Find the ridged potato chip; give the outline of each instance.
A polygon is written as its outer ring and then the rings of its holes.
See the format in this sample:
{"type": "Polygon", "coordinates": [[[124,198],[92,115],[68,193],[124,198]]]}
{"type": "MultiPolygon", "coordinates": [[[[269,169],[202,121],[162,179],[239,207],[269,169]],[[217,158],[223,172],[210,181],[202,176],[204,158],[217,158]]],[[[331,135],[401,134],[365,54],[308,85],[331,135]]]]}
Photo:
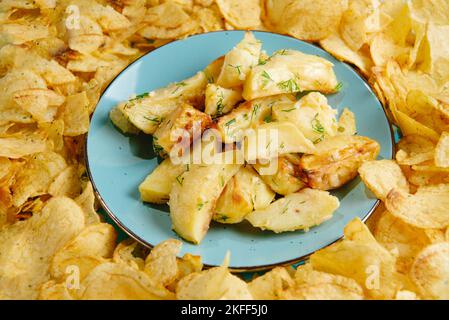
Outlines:
{"type": "Polygon", "coordinates": [[[247,0],[243,1],[237,0],[215,0],[221,12],[225,18],[230,24],[236,28],[241,29],[256,29],[262,24],[260,19],[261,11],[261,6],[260,8],[261,1],[257,0],[247,0]]]}
{"type": "Polygon", "coordinates": [[[392,214],[405,222],[419,228],[435,228],[437,229],[449,227],[449,212],[447,209],[449,205],[449,184],[439,184],[441,185],[427,186],[420,187],[417,192],[413,195],[398,189],[393,189],[388,195],[386,199],[386,207],[392,214]]]}
{"type": "Polygon", "coordinates": [[[373,233],[377,241],[389,251],[397,253],[397,259],[396,266],[399,272],[406,274],[408,273],[414,261],[417,254],[424,248],[432,243],[425,229],[421,229],[408,224],[387,211],[384,211],[381,216],[373,233]]]}
{"type": "Polygon", "coordinates": [[[251,300],[253,299],[248,287],[247,283],[236,276],[231,274],[225,266],[212,268],[198,273],[193,273],[181,279],[176,289],[176,297],[180,300],[216,300],[220,299],[225,300],[251,300]]]}
{"type": "Polygon", "coordinates": [[[339,0],[335,1],[329,0],[317,0],[295,1],[288,0],[286,1],[272,0],[266,2],[266,13],[271,24],[277,31],[288,34],[302,40],[317,41],[325,38],[334,30],[338,28],[343,12],[346,11],[348,0],[339,0]]]}
{"type": "Polygon", "coordinates": [[[73,200],[63,197],[55,197],[48,201],[42,211],[25,221],[19,222],[5,227],[0,234],[0,266],[0,295],[12,299],[36,299],[39,292],[40,285],[49,280],[50,276],[48,272],[52,256],[56,252],[84,228],[84,216],[81,209],[73,200]],[[22,267],[17,268],[18,264],[22,267]]]}
{"type": "Polygon", "coordinates": [[[96,213],[95,202],[95,197],[92,185],[90,181],[89,181],[84,188],[83,192],[79,196],[75,198],[76,203],[82,208],[85,216],[85,224],[87,225],[96,224],[100,222],[100,216],[96,213]]]}
{"type": "Polygon", "coordinates": [[[21,206],[28,198],[33,197],[47,193],[48,189],[54,178],[62,172],[67,166],[66,162],[62,156],[53,152],[46,153],[37,153],[26,163],[21,171],[17,174],[15,183],[12,187],[13,195],[13,202],[15,206],[21,206]]]}
{"type": "Polygon", "coordinates": [[[320,250],[314,253],[310,258],[311,263],[314,270],[320,271],[343,276],[356,280],[358,284],[362,286],[369,297],[376,299],[392,299],[395,295],[397,291],[402,285],[400,277],[396,270],[396,260],[394,256],[377,242],[366,227],[359,219],[355,219],[348,224],[345,229],[345,237],[342,241],[320,250]],[[354,228],[358,231],[354,233],[354,228]]]}
{"type": "Polygon", "coordinates": [[[127,265],[135,269],[143,271],[145,264],[145,258],[149,250],[137,242],[129,238],[129,239],[124,240],[117,245],[114,251],[113,256],[113,261],[116,263],[122,263],[127,265]]]}
{"type": "Polygon", "coordinates": [[[443,132],[436,147],[435,152],[435,165],[439,167],[448,168],[449,166],[449,132],[443,132]]]}
{"type": "Polygon", "coordinates": [[[80,280],[84,279],[96,266],[105,262],[111,258],[116,244],[115,242],[117,236],[114,228],[110,225],[106,223],[100,223],[92,225],[86,227],[83,231],[57,251],[53,257],[50,268],[51,275],[54,279],[63,280],[67,275],[67,271],[69,267],[78,267],[80,280]]]}
{"type": "Polygon", "coordinates": [[[80,289],[77,293],[77,298],[83,300],[150,300],[173,299],[174,297],[169,291],[156,287],[155,285],[145,273],[122,263],[116,263],[106,262],[94,268],[81,283],[80,289]]]}
{"type": "Polygon", "coordinates": [[[409,188],[408,183],[398,164],[392,160],[380,160],[376,161],[365,161],[360,167],[358,171],[362,180],[369,189],[380,199],[385,200],[389,192],[393,189],[399,189],[409,193],[409,188]]]}
{"type": "Polygon", "coordinates": [[[298,268],[295,274],[295,286],[289,290],[286,290],[281,297],[285,299],[304,300],[360,300],[364,299],[364,295],[363,288],[353,279],[338,275],[313,270],[313,269],[310,263],[298,268]]]}
{"type": "Polygon", "coordinates": [[[449,284],[447,280],[449,277],[449,242],[442,242],[427,247],[419,253],[415,260],[410,272],[410,277],[418,287],[420,292],[423,296],[428,298],[445,300],[449,299],[449,284]]]}
{"type": "Polygon", "coordinates": [[[258,277],[249,282],[248,285],[249,290],[255,300],[275,300],[279,299],[283,296],[283,292],[294,286],[294,280],[288,272],[286,268],[282,267],[275,267],[275,268],[261,276],[258,277]]]}
{"type": "Polygon", "coordinates": [[[416,165],[432,159],[434,158],[435,150],[435,143],[431,140],[425,137],[417,135],[407,135],[400,140],[398,144],[398,150],[396,154],[396,161],[401,165],[416,165]]]}
{"type": "Polygon", "coordinates": [[[39,295],[37,299],[40,300],[73,300],[74,298],[71,294],[67,287],[67,283],[58,283],[54,280],[50,280],[42,285],[40,289],[39,295]]]}

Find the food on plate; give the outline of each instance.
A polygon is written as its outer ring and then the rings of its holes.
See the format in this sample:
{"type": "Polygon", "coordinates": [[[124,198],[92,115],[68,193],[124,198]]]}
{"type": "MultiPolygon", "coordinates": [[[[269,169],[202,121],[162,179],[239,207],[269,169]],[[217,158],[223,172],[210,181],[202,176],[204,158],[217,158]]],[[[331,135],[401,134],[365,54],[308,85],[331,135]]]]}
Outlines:
{"type": "MultiPolygon", "coordinates": [[[[242,298],[267,299],[447,299],[449,227],[443,227],[444,213],[435,203],[448,198],[441,184],[449,184],[447,157],[448,107],[449,102],[447,38],[449,21],[449,4],[446,0],[376,1],[295,0],[235,1],[231,0],[157,1],[110,1],[88,0],[53,1],[4,1],[0,1],[0,253],[0,299],[171,299],[175,298],[232,299],[242,298]],[[391,187],[395,188],[387,201],[388,212],[381,206],[367,222],[374,235],[375,242],[360,222],[351,222],[345,239],[312,255],[309,263],[295,271],[291,267],[278,267],[251,281],[247,286],[224,267],[209,273],[203,269],[200,257],[190,255],[174,258],[178,249],[177,242],[158,245],[149,258],[148,249],[128,239],[115,245],[113,230],[101,223],[93,189],[85,174],[84,137],[100,94],[120,71],[140,56],[171,41],[197,33],[233,29],[256,29],[288,34],[296,38],[316,42],[337,59],[348,62],[363,74],[383,105],[390,119],[400,130],[396,161],[409,184],[407,191],[397,167],[388,162],[384,169],[395,177],[390,184],[379,171],[385,164],[370,161],[362,168],[362,177],[381,200],[391,187]],[[68,286],[77,282],[60,281],[64,260],[80,266],[83,279],[79,289],[68,286]],[[72,28],[76,23],[74,7],[79,9],[80,28],[72,28]],[[156,271],[162,271],[161,281],[150,280],[159,277],[156,271]]],[[[170,87],[153,98],[143,92],[131,98],[125,111],[125,103],[111,110],[111,120],[125,134],[154,133],[160,121],[177,108],[178,93],[186,97],[185,102],[216,118],[221,107],[219,87],[223,92],[223,115],[217,118],[217,128],[226,144],[242,140],[238,132],[270,121],[290,121],[300,129],[312,128],[287,113],[299,113],[301,95],[286,93],[239,103],[238,98],[244,87],[234,66],[229,78],[242,84],[231,88],[217,84],[225,59],[220,57],[195,76],[170,87]],[[209,91],[209,108],[205,102],[207,87],[209,91]]],[[[283,154],[275,163],[279,170],[269,175],[260,175],[261,162],[252,165],[266,184],[279,195],[295,194],[305,186],[297,171],[301,154],[283,154]]],[[[163,165],[146,186],[149,201],[164,202],[168,200],[174,178],[163,165]]],[[[351,113],[342,113],[336,126],[327,126],[325,120],[336,117],[321,111],[317,118],[330,135],[354,135],[357,130],[351,113]]],[[[302,132],[309,139],[320,139],[322,128],[317,124],[318,132],[302,132]]],[[[294,92],[300,81],[286,81],[281,87],[294,92]]],[[[270,56],[261,50],[257,64],[268,64],[270,56]]],[[[324,104],[311,104],[308,112],[314,117],[324,104]]],[[[264,90],[246,90],[258,95],[264,90]]]]}
{"type": "Polygon", "coordinates": [[[225,55],[211,62],[203,71],[188,79],[138,96],[120,104],[111,111],[111,119],[121,131],[129,134],[135,127],[152,136],[155,153],[166,159],[139,185],[142,201],[160,204],[168,203],[173,230],[186,240],[198,244],[204,239],[212,220],[227,224],[239,223],[246,219],[255,227],[280,232],[309,229],[329,219],[339,206],[339,200],[323,190],[337,189],[356,177],[358,169],[365,160],[374,160],[379,152],[379,144],[366,137],[356,136],[356,120],[354,114],[346,107],[337,121],[337,110],[330,106],[326,96],[342,89],[333,70],[333,64],[323,58],[292,50],[278,50],[270,56],[262,50],[263,44],[250,32],[246,32],[241,42],[225,55]],[[284,78],[294,75],[298,81],[284,78]],[[285,197],[276,200],[276,193],[285,197]],[[291,202],[290,208],[280,208],[291,202]],[[199,150],[199,158],[194,155],[199,150]]]}
{"type": "Polygon", "coordinates": [[[357,171],[364,161],[377,159],[380,149],[379,144],[375,141],[366,137],[356,136],[335,136],[324,140],[315,145],[316,151],[312,154],[308,154],[303,156],[300,161],[300,165],[301,175],[306,184],[314,188],[322,190],[331,190],[339,187],[351,180],[357,175],[357,171]]]}
{"type": "Polygon", "coordinates": [[[333,213],[339,206],[339,201],[337,197],[331,195],[325,191],[306,188],[298,192],[290,194],[274,202],[265,209],[256,210],[247,215],[246,218],[253,226],[266,230],[270,230],[277,233],[282,232],[300,230],[308,231],[312,227],[318,225],[331,218],[333,213]]]}

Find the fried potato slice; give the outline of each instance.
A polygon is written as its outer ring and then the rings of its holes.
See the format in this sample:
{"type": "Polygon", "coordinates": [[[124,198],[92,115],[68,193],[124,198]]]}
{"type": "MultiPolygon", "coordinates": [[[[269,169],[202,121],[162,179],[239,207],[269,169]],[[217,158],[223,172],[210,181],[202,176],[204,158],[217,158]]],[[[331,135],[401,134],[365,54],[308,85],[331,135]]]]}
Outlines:
{"type": "Polygon", "coordinates": [[[356,177],[359,168],[363,161],[376,159],[380,150],[379,144],[375,141],[366,137],[358,136],[335,136],[326,138],[321,142],[317,144],[315,154],[311,155],[305,155],[301,158],[300,163],[301,177],[306,184],[315,189],[328,190],[334,189],[339,187],[356,177]]]}
{"type": "Polygon", "coordinates": [[[436,147],[435,152],[435,165],[439,167],[445,168],[449,168],[449,132],[443,132],[436,147]]]}
{"type": "Polygon", "coordinates": [[[251,167],[247,166],[241,168],[228,182],[219,198],[218,198],[213,219],[218,222],[231,224],[241,222],[251,211],[265,208],[273,201],[275,194],[254,170],[251,167]]]}
{"type": "Polygon", "coordinates": [[[42,39],[47,37],[50,35],[48,26],[36,23],[30,22],[26,24],[16,23],[4,23],[0,28],[0,32],[2,35],[3,41],[8,44],[20,45],[30,41],[42,39]]]}
{"type": "Polygon", "coordinates": [[[54,280],[50,280],[42,285],[39,292],[38,300],[74,300],[74,298],[71,294],[67,287],[67,283],[58,283],[54,280]]]}
{"type": "Polygon", "coordinates": [[[105,262],[112,257],[115,248],[117,235],[112,225],[105,223],[99,223],[93,225],[87,226],[83,231],[57,251],[53,257],[50,268],[50,273],[53,278],[59,280],[63,280],[67,274],[68,267],[77,267],[79,271],[80,280],[84,279],[95,267],[105,262]]]}
{"type": "Polygon", "coordinates": [[[277,31],[288,34],[299,39],[313,41],[317,41],[326,38],[332,31],[337,29],[342,15],[347,7],[347,1],[343,0],[334,1],[326,0],[310,0],[302,1],[280,0],[270,0],[265,3],[266,9],[266,14],[270,25],[274,27],[277,31]]]}
{"type": "Polygon", "coordinates": [[[130,238],[124,240],[118,244],[114,251],[113,256],[113,262],[118,263],[125,264],[135,269],[143,271],[145,263],[144,260],[148,253],[148,249],[130,238]]]}
{"type": "Polygon", "coordinates": [[[12,185],[13,197],[13,203],[17,208],[24,203],[28,198],[33,197],[47,193],[49,187],[55,177],[64,170],[67,166],[66,162],[62,156],[53,152],[46,153],[39,153],[35,155],[26,163],[21,171],[17,174],[14,185],[12,185]]]}
{"type": "Polygon", "coordinates": [[[417,254],[425,247],[433,242],[428,231],[429,229],[421,229],[410,225],[398,218],[397,218],[387,211],[384,211],[379,219],[374,231],[374,236],[379,243],[388,250],[397,254],[397,259],[396,266],[398,271],[407,274],[410,270],[412,264],[417,254]]]}
{"type": "Polygon", "coordinates": [[[252,296],[248,288],[248,284],[236,276],[231,274],[225,266],[212,268],[198,273],[193,273],[181,279],[176,289],[176,298],[180,300],[252,300],[252,296]]]}
{"type": "Polygon", "coordinates": [[[215,204],[226,184],[239,170],[241,166],[240,164],[213,164],[209,165],[191,165],[190,170],[185,172],[179,179],[179,182],[174,184],[170,194],[169,207],[170,205],[170,215],[174,230],[185,239],[194,243],[199,243],[205,236],[212,218],[215,204]],[[203,183],[198,183],[198,179],[202,179],[203,183]]]}
{"type": "Polygon", "coordinates": [[[87,226],[90,225],[100,223],[100,216],[96,213],[95,202],[95,196],[91,182],[89,181],[84,188],[82,192],[79,196],[75,198],[76,203],[82,208],[85,215],[85,223],[87,226]]]}
{"type": "Polygon", "coordinates": [[[94,20],[85,15],[81,15],[79,18],[79,28],[71,28],[67,30],[68,41],[68,45],[70,49],[77,51],[83,54],[89,54],[93,52],[99,48],[103,45],[106,39],[99,24],[94,20]]]}
{"type": "Polygon", "coordinates": [[[295,286],[282,294],[282,299],[309,300],[362,300],[364,297],[364,293],[362,287],[353,279],[338,275],[313,270],[311,263],[298,267],[298,268],[295,274],[295,286]]]}
{"type": "Polygon", "coordinates": [[[355,51],[348,46],[338,33],[335,32],[326,38],[320,41],[320,45],[327,51],[333,55],[339,60],[354,64],[356,66],[361,70],[364,75],[371,75],[371,69],[373,66],[373,62],[369,54],[363,51],[364,50],[355,51]]]}
{"type": "Polygon", "coordinates": [[[178,267],[177,258],[182,246],[182,242],[174,239],[169,239],[155,246],[145,260],[144,272],[153,280],[153,282],[162,287],[166,287],[173,283],[177,279],[178,273],[178,267]]]}
{"type": "Polygon", "coordinates": [[[394,160],[380,160],[376,161],[366,161],[359,167],[358,171],[362,180],[369,189],[375,194],[378,199],[385,200],[389,192],[393,189],[398,189],[409,193],[409,186],[405,176],[402,172],[400,167],[394,160]]]}
{"type": "Polygon", "coordinates": [[[419,289],[419,291],[423,296],[428,298],[445,300],[449,298],[449,286],[447,282],[449,275],[449,242],[442,242],[427,247],[419,253],[414,262],[410,272],[410,277],[419,289]]]}
{"type": "Polygon", "coordinates": [[[319,92],[312,92],[302,97],[294,106],[285,106],[281,104],[274,105],[272,111],[273,119],[283,122],[291,122],[303,133],[306,138],[313,142],[320,141],[327,136],[332,136],[337,133],[336,122],[337,122],[336,117],[337,111],[330,106],[328,104],[327,98],[319,92]]]}
{"type": "Polygon", "coordinates": [[[304,134],[293,124],[289,122],[272,122],[262,124],[254,129],[247,129],[245,132],[243,142],[243,147],[245,160],[250,163],[255,163],[255,160],[267,160],[275,158],[280,155],[294,153],[302,153],[313,154],[316,152],[314,144],[304,136],[304,134]]]}
{"type": "Polygon", "coordinates": [[[356,280],[359,285],[363,287],[368,297],[376,299],[392,299],[395,295],[397,291],[402,285],[400,276],[397,272],[395,266],[396,262],[395,257],[378,243],[371,234],[367,227],[358,219],[353,219],[347,226],[344,232],[345,236],[344,240],[316,252],[310,257],[310,261],[314,270],[320,271],[343,276],[356,280]]]}
{"type": "Polygon", "coordinates": [[[420,187],[417,192],[413,195],[397,189],[393,189],[388,195],[386,199],[386,207],[392,214],[410,225],[420,228],[435,228],[437,229],[449,226],[449,212],[447,209],[449,205],[449,184],[440,184],[442,185],[426,186],[420,187]]]}
{"type": "Polygon", "coordinates": [[[290,155],[287,154],[276,159],[272,159],[269,163],[265,164],[258,162],[252,166],[258,171],[263,181],[275,192],[282,195],[287,195],[296,192],[305,187],[305,185],[300,178],[300,172],[298,164],[299,159],[295,159],[296,161],[292,163],[290,155]],[[274,173],[271,173],[271,165],[277,165],[274,173]]]}
{"type": "Polygon", "coordinates": [[[306,188],[296,193],[288,195],[283,198],[277,200],[264,209],[254,211],[245,217],[254,226],[264,230],[270,230],[277,233],[290,231],[301,230],[307,231],[312,227],[318,225],[331,218],[333,214],[339,207],[339,202],[337,198],[324,191],[306,188]]]}
{"type": "Polygon", "coordinates": [[[435,143],[431,140],[425,137],[420,136],[416,135],[409,135],[404,137],[399,141],[398,146],[398,150],[396,154],[396,159],[399,165],[417,165],[434,158],[435,150],[435,143]]]}
{"type": "Polygon", "coordinates": [[[39,289],[42,284],[50,279],[48,271],[53,254],[61,248],[84,228],[84,216],[81,209],[73,200],[63,197],[56,197],[49,200],[39,214],[34,215],[26,221],[20,222],[4,227],[0,235],[0,266],[0,295],[12,299],[36,299],[39,293],[39,289]]]}
{"type": "Polygon", "coordinates": [[[59,174],[50,185],[48,188],[48,193],[53,196],[66,196],[72,198],[74,198],[80,194],[82,190],[81,180],[80,178],[79,169],[77,165],[71,165],[66,168],[61,172],[59,174]]]}
{"type": "Polygon", "coordinates": [[[230,88],[240,86],[244,83],[251,70],[251,68],[258,64],[261,51],[262,43],[255,38],[252,32],[247,32],[244,36],[243,40],[239,43],[229,52],[225,56],[221,72],[217,80],[217,84],[226,88],[230,88]]]}
{"type": "Polygon", "coordinates": [[[65,101],[65,97],[51,90],[45,89],[29,89],[25,90],[18,91],[13,94],[13,101],[18,105],[31,114],[37,122],[51,122],[54,118],[58,110],[57,106],[58,108],[65,101]]]}
{"type": "Polygon", "coordinates": [[[37,130],[33,132],[27,131],[20,131],[16,133],[8,135],[0,135],[0,144],[2,147],[0,150],[0,156],[15,159],[34,154],[46,151],[48,146],[44,132],[37,130]]]}
{"type": "Polygon", "coordinates": [[[261,2],[258,0],[249,0],[243,1],[235,0],[217,0],[216,2],[221,12],[225,18],[230,24],[236,28],[241,29],[253,29],[258,28],[262,24],[260,19],[261,13],[261,2]]]}
{"type": "Polygon", "coordinates": [[[333,64],[329,61],[321,57],[305,54],[299,51],[291,50],[281,50],[273,54],[268,61],[253,68],[246,79],[243,92],[243,97],[247,100],[251,100],[256,98],[285,93],[293,93],[307,91],[317,91],[325,93],[335,93],[338,83],[333,68],[333,64]]]}
{"type": "Polygon", "coordinates": [[[275,267],[275,268],[261,276],[257,277],[248,283],[248,287],[251,294],[255,300],[276,300],[281,298],[285,290],[287,290],[294,285],[294,281],[288,272],[285,267],[275,267]]]}
{"type": "Polygon", "coordinates": [[[121,263],[116,263],[106,262],[94,268],[81,283],[81,288],[77,295],[80,300],[150,300],[173,299],[173,295],[167,290],[157,287],[151,279],[143,272],[121,263]]]}

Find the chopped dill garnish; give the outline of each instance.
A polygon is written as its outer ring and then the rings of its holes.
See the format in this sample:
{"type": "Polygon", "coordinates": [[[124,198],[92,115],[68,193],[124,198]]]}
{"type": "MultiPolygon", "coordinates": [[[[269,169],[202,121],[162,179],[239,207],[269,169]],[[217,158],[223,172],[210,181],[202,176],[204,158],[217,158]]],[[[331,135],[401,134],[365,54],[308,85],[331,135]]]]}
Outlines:
{"type": "Polygon", "coordinates": [[[317,132],[321,134],[323,134],[325,131],[325,129],[318,118],[318,114],[319,116],[318,112],[314,117],[311,122],[312,129],[317,132]]]}
{"type": "Polygon", "coordinates": [[[180,82],[175,84],[176,88],[173,90],[172,94],[176,93],[180,88],[180,87],[187,86],[187,82],[186,84],[183,80],[183,82],[180,82]]]}
{"type": "Polygon", "coordinates": [[[242,71],[241,70],[241,65],[234,65],[236,66],[229,64],[227,65],[230,67],[236,69],[239,75],[241,75],[242,71]]]}
{"type": "Polygon", "coordinates": [[[334,91],[338,92],[342,90],[341,89],[343,88],[343,83],[341,82],[340,81],[334,89],[334,91]]]}
{"type": "Polygon", "coordinates": [[[294,79],[290,79],[288,80],[282,81],[277,84],[277,85],[281,90],[292,93],[299,91],[300,91],[300,88],[296,81],[294,79]]]}

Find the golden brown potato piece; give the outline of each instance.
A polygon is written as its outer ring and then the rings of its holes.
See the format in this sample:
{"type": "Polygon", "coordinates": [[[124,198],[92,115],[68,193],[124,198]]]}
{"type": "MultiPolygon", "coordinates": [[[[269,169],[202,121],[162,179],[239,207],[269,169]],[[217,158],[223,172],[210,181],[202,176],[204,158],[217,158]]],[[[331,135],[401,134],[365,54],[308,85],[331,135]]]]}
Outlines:
{"type": "MultiPolygon", "coordinates": [[[[296,192],[305,187],[305,184],[301,181],[300,177],[300,173],[299,166],[293,162],[291,160],[292,155],[285,155],[277,158],[277,171],[273,174],[263,174],[262,169],[268,169],[270,164],[263,165],[257,162],[253,167],[259,172],[263,181],[270,186],[272,190],[279,194],[283,195],[287,195],[296,192]]],[[[297,160],[299,162],[299,156],[297,160]]]]}
{"type": "Polygon", "coordinates": [[[316,189],[327,190],[335,189],[343,185],[356,177],[358,169],[365,160],[373,160],[377,158],[380,150],[380,145],[375,141],[369,138],[360,136],[337,136],[328,138],[316,145],[317,153],[313,155],[304,155],[301,159],[300,164],[301,176],[303,181],[312,188],[316,189]]]}
{"type": "Polygon", "coordinates": [[[189,145],[193,134],[194,127],[197,126],[196,130],[200,130],[197,132],[202,132],[205,128],[211,124],[212,120],[210,116],[202,112],[187,104],[182,104],[164,120],[162,122],[154,134],[154,142],[168,153],[176,143],[181,142],[183,138],[182,132],[188,132],[190,139],[186,141],[189,145]]]}

